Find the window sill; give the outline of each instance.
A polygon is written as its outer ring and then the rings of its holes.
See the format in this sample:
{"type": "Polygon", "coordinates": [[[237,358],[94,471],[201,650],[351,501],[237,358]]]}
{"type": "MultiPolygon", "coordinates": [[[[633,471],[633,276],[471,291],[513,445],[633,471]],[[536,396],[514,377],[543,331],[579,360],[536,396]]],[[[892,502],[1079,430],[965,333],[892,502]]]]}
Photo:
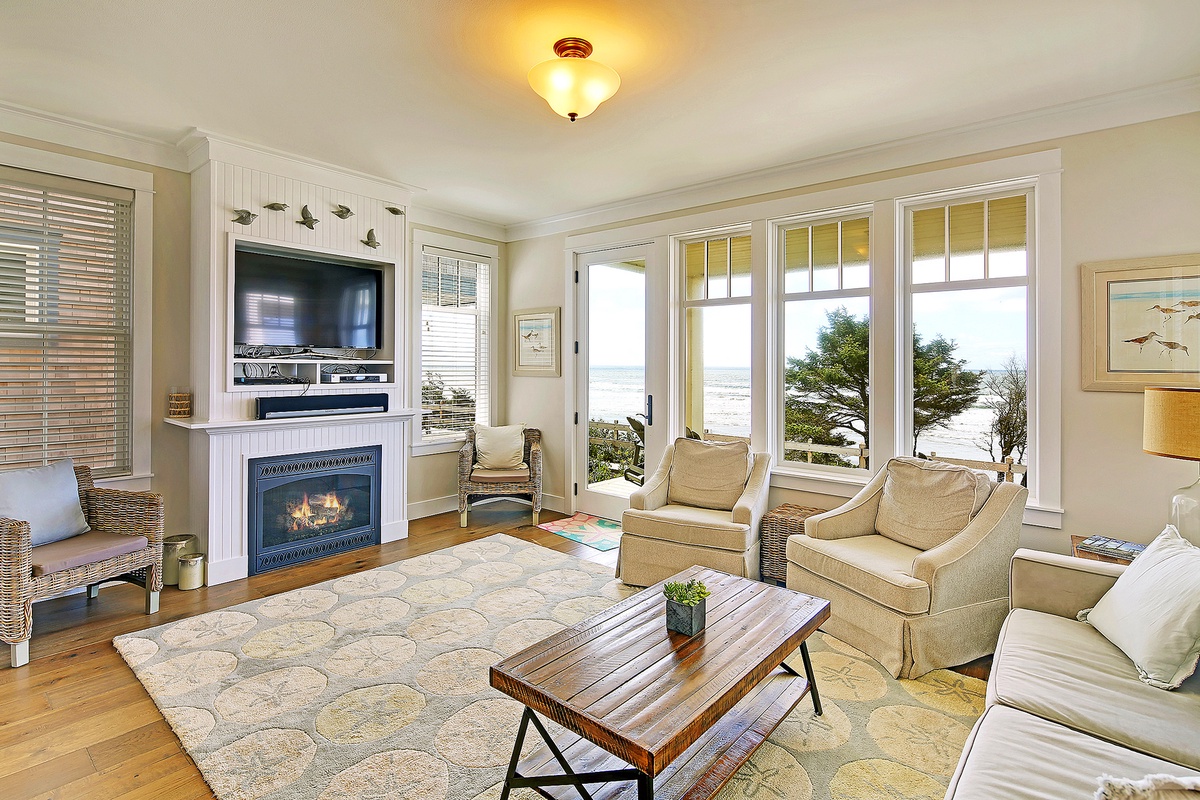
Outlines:
{"type": "Polygon", "coordinates": [[[414,443],[411,447],[411,456],[416,457],[457,452],[462,449],[466,437],[455,437],[457,438],[441,439],[414,443]]]}

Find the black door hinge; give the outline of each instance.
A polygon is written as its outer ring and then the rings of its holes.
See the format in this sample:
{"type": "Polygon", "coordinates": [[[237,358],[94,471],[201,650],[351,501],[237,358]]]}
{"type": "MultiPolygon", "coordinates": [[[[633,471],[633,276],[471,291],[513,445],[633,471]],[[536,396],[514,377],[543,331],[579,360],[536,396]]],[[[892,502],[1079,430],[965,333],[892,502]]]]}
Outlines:
{"type": "Polygon", "coordinates": [[[579,271],[575,269],[574,274],[574,281],[577,285],[579,282],[579,271]]]}
{"type": "Polygon", "coordinates": [[[578,494],[578,483],[574,483],[573,486],[573,494],[576,495],[578,494]]]}
{"type": "Polygon", "coordinates": [[[574,425],[578,425],[579,420],[579,416],[578,412],[574,412],[574,425]]]}
{"type": "Polygon", "coordinates": [[[577,354],[579,353],[579,342],[575,340],[574,345],[574,353],[577,354]]]}

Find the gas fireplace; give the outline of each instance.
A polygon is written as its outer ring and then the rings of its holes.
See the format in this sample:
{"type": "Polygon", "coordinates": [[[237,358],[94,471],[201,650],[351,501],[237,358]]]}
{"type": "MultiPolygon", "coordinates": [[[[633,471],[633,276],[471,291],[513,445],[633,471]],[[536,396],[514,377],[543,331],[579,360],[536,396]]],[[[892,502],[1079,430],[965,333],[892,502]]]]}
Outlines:
{"type": "Polygon", "coordinates": [[[249,574],[254,574],[348,550],[380,543],[380,476],[381,446],[249,459],[249,574]]]}

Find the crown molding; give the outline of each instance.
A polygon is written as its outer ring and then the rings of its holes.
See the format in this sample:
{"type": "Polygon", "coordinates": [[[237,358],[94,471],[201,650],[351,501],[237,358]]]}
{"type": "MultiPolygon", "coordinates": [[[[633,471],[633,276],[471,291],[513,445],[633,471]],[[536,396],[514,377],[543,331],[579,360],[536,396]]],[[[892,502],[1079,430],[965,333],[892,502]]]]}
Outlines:
{"type": "Polygon", "coordinates": [[[280,150],[236,139],[193,127],[175,146],[186,155],[188,172],[193,172],[209,161],[228,163],[276,174],[287,175],[303,181],[364,195],[406,206],[415,194],[426,190],[420,187],[388,179],[280,150]]]}
{"type": "Polygon", "coordinates": [[[409,208],[408,219],[410,226],[438,229],[497,242],[506,242],[506,230],[502,225],[438,208],[417,205],[409,208]]]}
{"type": "Polygon", "coordinates": [[[0,102],[0,130],[14,135],[154,166],[186,172],[186,159],[173,143],[131,133],[12,103],[0,102]]]}
{"type": "Polygon", "coordinates": [[[506,242],[565,233],[624,222],[653,215],[672,213],[713,203],[727,202],[851,177],[1018,146],[1200,111],[1200,74],[1179,80],[1110,94],[822,156],[531,221],[505,226],[506,242]]]}

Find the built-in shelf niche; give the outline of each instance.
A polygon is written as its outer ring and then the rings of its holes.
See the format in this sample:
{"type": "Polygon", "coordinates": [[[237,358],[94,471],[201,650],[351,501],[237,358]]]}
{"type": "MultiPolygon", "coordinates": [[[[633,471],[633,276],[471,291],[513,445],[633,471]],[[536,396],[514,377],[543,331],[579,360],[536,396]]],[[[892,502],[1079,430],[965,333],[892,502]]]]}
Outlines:
{"type": "Polygon", "coordinates": [[[319,248],[300,248],[281,246],[274,241],[230,234],[228,251],[227,324],[226,339],[227,369],[226,391],[238,393],[291,392],[301,393],[318,390],[345,391],[355,389],[395,388],[397,384],[396,344],[397,310],[402,307],[398,296],[397,268],[394,262],[364,258],[360,255],[319,248]],[[343,264],[380,270],[382,277],[378,314],[382,322],[381,346],[378,350],[345,348],[249,347],[234,344],[235,307],[235,272],[236,254],[239,250],[343,264]],[[346,377],[356,373],[382,376],[379,381],[354,381],[346,377]],[[277,377],[289,379],[295,382],[269,380],[277,377]],[[323,373],[340,377],[322,379],[323,373]]]}

